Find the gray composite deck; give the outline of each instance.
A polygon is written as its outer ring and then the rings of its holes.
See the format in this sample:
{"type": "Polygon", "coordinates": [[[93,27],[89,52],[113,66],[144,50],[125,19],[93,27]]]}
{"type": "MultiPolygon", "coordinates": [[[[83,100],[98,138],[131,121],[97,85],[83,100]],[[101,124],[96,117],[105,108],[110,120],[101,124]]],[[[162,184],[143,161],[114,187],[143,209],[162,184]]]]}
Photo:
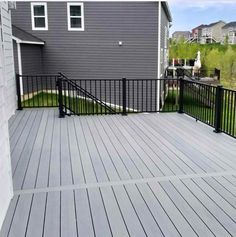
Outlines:
{"type": "Polygon", "coordinates": [[[216,134],[212,132],[212,128],[196,122],[187,116],[178,114],[146,114],[123,116],[100,116],[68,117],[59,120],[57,110],[51,109],[40,109],[19,111],[9,122],[12,160],[12,169],[15,195],[10,205],[0,236],[5,237],[88,237],[92,236],[103,237],[115,236],[120,237],[130,236],[134,237],[153,236],[204,236],[236,236],[236,140],[223,134],[216,134]]]}

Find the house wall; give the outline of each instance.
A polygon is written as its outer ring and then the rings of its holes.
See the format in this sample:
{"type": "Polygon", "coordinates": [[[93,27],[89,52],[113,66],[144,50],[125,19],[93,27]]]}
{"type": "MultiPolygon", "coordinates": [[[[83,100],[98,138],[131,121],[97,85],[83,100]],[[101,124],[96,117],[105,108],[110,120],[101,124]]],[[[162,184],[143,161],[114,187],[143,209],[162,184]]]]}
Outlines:
{"type": "Polygon", "coordinates": [[[0,230],[4,220],[10,201],[13,196],[12,179],[11,168],[10,151],[9,138],[8,121],[9,117],[13,114],[16,108],[15,95],[16,95],[15,90],[14,66],[13,59],[13,51],[11,29],[11,22],[10,11],[8,11],[8,1],[0,1],[1,20],[0,22],[2,34],[0,31],[0,188],[1,192],[0,199],[0,230]]]}
{"type": "MultiPolygon", "coordinates": [[[[23,74],[42,74],[43,72],[43,50],[42,46],[38,45],[26,44],[20,44],[21,49],[22,65],[22,70],[23,74]]],[[[18,56],[17,48],[17,44],[15,40],[13,40],[14,57],[15,73],[19,73],[18,56]]]]}
{"type": "Polygon", "coordinates": [[[165,12],[164,8],[162,6],[161,15],[161,61],[160,59],[161,65],[161,75],[163,78],[165,71],[165,70],[168,65],[168,56],[169,50],[168,52],[169,44],[168,40],[169,38],[169,21],[165,12]]]}
{"type": "MultiPolygon", "coordinates": [[[[67,6],[66,2],[53,2],[47,3],[48,9],[48,31],[32,31],[31,18],[30,2],[17,2],[17,9],[12,14],[13,24],[34,35],[47,42],[43,48],[43,55],[44,73],[56,73],[60,71],[71,77],[84,79],[91,78],[100,78],[119,79],[123,77],[132,78],[157,78],[158,16],[158,2],[88,2],[84,3],[85,21],[85,31],[68,31],[67,26],[67,6]],[[123,46],[118,45],[119,40],[123,42],[123,46]]],[[[27,61],[30,55],[24,55],[23,60],[27,61]]]]}
{"type": "Polygon", "coordinates": [[[223,28],[222,31],[223,38],[222,39],[223,44],[225,41],[226,36],[228,36],[228,43],[231,44],[236,44],[236,27],[230,27],[226,28],[223,28]]]}
{"type": "Polygon", "coordinates": [[[212,34],[214,38],[215,38],[217,42],[221,42],[222,40],[222,27],[226,24],[223,22],[221,22],[219,23],[213,27],[212,28],[212,34]]]}
{"type": "Polygon", "coordinates": [[[43,73],[43,54],[42,56],[43,47],[38,45],[22,44],[21,45],[21,52],[23,60],[22,61],[22,70],[23,74],[38,74],[43,73]]]}

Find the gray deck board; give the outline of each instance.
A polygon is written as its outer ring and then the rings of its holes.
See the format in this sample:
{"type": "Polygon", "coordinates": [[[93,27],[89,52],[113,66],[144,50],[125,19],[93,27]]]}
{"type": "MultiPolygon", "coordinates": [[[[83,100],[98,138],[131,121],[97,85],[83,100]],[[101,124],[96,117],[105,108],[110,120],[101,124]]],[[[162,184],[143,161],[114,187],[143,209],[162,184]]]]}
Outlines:
{"type": "Polygon", "coordinates": [[[160,182],[160,184],[165,191],[168,196],[172,201],[188,222],[194,230],[198,236],[214,236],[212,233],[197,215],[194,211],[182,197],[175,189],[171,184],[170,182],[160,182]]]}
{"type": "Polygon", "coordinates": [[[158,199],[161,204],[176,227],[181,235],[184,236],[197,236],[196,234],[190,225],[187,221],[183,216],[180,211],[176,208],[175,204],[168,196],[164,190],[160,185],[159,183],[155,183],[153,182],[149,184],[153,192],[158,199]]]}
{"type": "Polygon", "coordinates": [[[54,112],[52,109],[50,112],[49,110],[49,115],[45,131],[44,141],[43,141],[41,153],[39,167],[38,166],[36,185],[37,188],[42,188],[48,186],[49,178],[49,174],[51,155],[52,155],[51,150],[53,136],[54,122],[54,112]]]}
{"type": "Polygon", "coordinates": [[[100,124],[106,133],[107,137],[108,136],[110,143],[114,148],[115,149],[118,156],[119,157],[126,168],[127,171],[129,175],[129,178],[138,179],[136,178],[141,178],[142,176],[140,172],[135,164],[132,159],[130,154],[129,154],[125,148],[125,144],[123,144],[122,140],[120,140],[118,135],[114,133],[110,126],[103,120],[101,121],[98,117],[98,120],[100,124]]]}
{"type": "Polygon", "coordinates": [[[212,132],[212,128],[183,115],[177,114],[143,114],[124,116],[90,116],[78,117],[74,116],[58,119],[58,111],[53,109],[20,110],[9,121],[11,151],[12,157],[14,190],[15,195],[11,203],[1,231],[0,237],[68,237],[91,237],[127,237],[164,236],[168,237],[177,236],[236,236],[236,140],[222,134],[216,134],[212,132]]]}
{"type": "Polygon", "coordinates": [[[77,221],[78,230],[79,236],[95,237],[93,236],[95,236],[93,223],[91,213],[90,204],[88,198],[88,191],[86,190],[75,190],[75,201],[77,221]]]}
{"type": "Polygon", "coordinates": [[[56,237],[60,236],[60,232],[61,228],[60,224],[61,208],[61,201],[60,192],[51,192],[47,194],[44,222],[44,230],[43,232],[45,237],[56,237]]]}
{"type": "Polygon", "coordinates": [[[26,233],[26,237],[33,237],[31,236],[38,237],[43,236],[44,217],[45,212],[46,194],[47,193],[42,193],[38,194],[34,194],[33,199],[31,210],[29,218],[28,227],[26,233]]]}
{"type": "Polygon", "coordinates": [[[77,232],[78,228],[77,227],[75,206],[74,191],[72,190],[66,190],[68,191],[61,192],[61,221],[60,225],[61,237],[69,237],[67,236],[73,237],[77,237],[77,232]]]}
{"type": "Polygon", "coordinates": [[[51,186],[60,186],[61,182],[61,165],[60,161],[61,161],[60,148],[62,144],[61,143],[60,138],[61,130],[60,132],[61,126],[61,120],[59,120],[55,119],[54,123],[52,139],[52,143],[50,160],[49,169],[49,181],[48,185],[51,186]]]}
{"type": "Polygon", "coordinates": [[[47,123],[48,115],[48,111],[44,111],[39,128],[40,129],[38,130],[42,132],[38,132],[36,137],[32,151],[31,157],[29,160],[28,166],[25,175],[25,180],[24,178],[23,188],[27,189],[34,188],[36,183],[38,169],[41,155],[43,145],[42,147],[42,145],[45,138],[45,131],[47,123]]]}
{"type": "Polygon", "coordinates": [[[215,236],[229,236],[229,234],[226,230],[217,219],[200,201],[197,196],[196,196],[184,185],[182,181],[178,180],[174,181],[172,181],[172,184],[175,188],[182,196],[185,200],[208,227],[215,236]]]}
{"type": "Polygon", "coordinates": [[[94,225],[95,235],[98,236],[112,236],[111,228],[109,223],[107,214],[101,194],[100,189],[89,189],[88,191],[90,204],[91,208],[91,212],[94,225]]]}
{"type": "Polygon", "coordinates": [[[101,188],[101,193],[104,201],[107,214],[111,228],[112,234],[112,236],[116,237],[120,237],[120,236],[124,237],[129,236],[129,234],[123,218],[118,205],[114,196],[114,195],[113,191],[111,187],[105,187],[101,188]]]}
{"type": "Polygon", "coordinates": [[[227,157],[230,157],[229,153],[225,149],[223,150],[218,146],[212,142],[207,143],[204,141],[199,140],[199,137],[195,136],[194,133],[189,133],[192,131],[186,129],[182,129],[178,127],[174,127],[173,125],[174,124],[169,121],[171,119],[167,119],[166,121],[170,128],[175,129],[175,131],[180,132],[184,135],[185,141],[186,143],[190,143],[192,147],[193,146],[197,148],[200,146],[204,148],[204,153],[210,160],[214,162],[223,169],[227,170],[236,168],[236,164],[233,162],[228,161],[230,160],[226,160],[223,158],[227,157]]]}
{"type": "Polygon", "coordinates": [[[158,224],[155,219],[156,218],[153,218],[152,214],[147,207],[146,203],[145,202],[142,197],[138,191],[136,186],[133,184],[127,184],[129,185],[125,185],[125,188],[127,193],[129,197],[129,199],[132,204],[135,211],[138,216],[141,223],[148,237],[149,236],[163,236],[158,224]]]}
{"type": "Polygon", "coordinates": [[[187,166],[192,170],[188,172],[191,173],[193,172],[196,173],[204,172],[204,171],[199,165],[196,161],[190,159],[187,154],[186,154],[181,151],[173,144],[168,140],[168,137],[166,138],[162,136],[159,132],[155,132],[150,126],[142,121],[135,118],[134,120],[131,116],[131,119],[132,123],[136,124],[136,127],[138,127],[142,129],[142,133],[143,131],[156,145],[158,141],[158,145],[159,143],[162,148],[162,149],[169,150],[169,152],[173,153],[177,163],[178,160],[180,160],[180,164],[183,168],[185,164],[187,166]]]}
{"type": "Polygon", "coordinates": [[[26,233],[29,216],[32,202],[32,194],[28,194],[21,197],[20,196],[14,215],[11,226],[8,236],[11,237],[21,236],[25,236],[26,233]]]}
{"type": "Polygon", "coordinates": [[[67,122],[68,122],[67,126],[68,126],[69,152],[71,160],[71,165],[72,173],[73,183],[84,183],[85,181],[84,172],[81,160],[81,153],[78,146],[77,141],[74,123],[73,120],[73,118],[69,118],[67,122]]]}
{"type": "Polygon", "coordinates": [[[197,186],[196,186],[192,180],[183,180],[184,184],[194,193],[194,195],[198,197],[198,198],[202,203],[217,219],[231,235],[235,235],[236,231],[236,226],[234,221],[225,213],[224,209],[222,210],[205,192],[197,186]]]}
{"type": "Polygon", "coordinates": [[[158,224],[160,229],[164,236],[180,236],[180,234],[163,208],[160,203],[151,190],[148,185],[138,184],[137,183],[137,187],[140,193],[145,201],[147,206],[148,206],[150,211],[158,224]]]}
{"type": "MultiPolygon", "coordinates": [[[[127,124],[127,129],[128,127],[132,128],[133,134],[135,136],[142,140],[145,144],[147,146],[152,150],[154,154],[153,155],[154,157],[158,156],[158,158],[157,163],[159,167],[159,160],[165,164],[164,166],[168,167],[167,173],[165,173],[166,176],[169,172],[170,175],[176,174],[180,174],[191,173],[191,171],[187,165],[186,167],[184,163],[178,164],[178,159],[176,159],[176,155],[173,153],[169,152],[169,150],[165,147],[158,143],[153,142],[153,139],[149,138],[146,134],[145,132],[141,131],[139,127],[135,126],[129,119],[124,119],[127,124]]],[[[164,169],[163,172],[165,172],[164,169]]],[[[161,167],[160,168],[162,171],[161,167]]]]}
{"type": "MultiPolygon", "coordinates": [[[[36,156],[32,156],[36,140],[38,134],[42,134],[40,133],[42,132],[38,133],[40,126],[40,122],[42,119],[42,114],[37,114],[31,129],[30,134],[27,138],[24,148],[22,151],[20,158],[19,158],[17,163],[16,168],[13,173],[14,183],[14,189],[21,189],[21,188],[23,185],[25,178],[26,173],[31,160],[31,157],[35,157],[36,156]]],[[[41,149],[41,146],[36,147],[40,149],[41,149]]]]}

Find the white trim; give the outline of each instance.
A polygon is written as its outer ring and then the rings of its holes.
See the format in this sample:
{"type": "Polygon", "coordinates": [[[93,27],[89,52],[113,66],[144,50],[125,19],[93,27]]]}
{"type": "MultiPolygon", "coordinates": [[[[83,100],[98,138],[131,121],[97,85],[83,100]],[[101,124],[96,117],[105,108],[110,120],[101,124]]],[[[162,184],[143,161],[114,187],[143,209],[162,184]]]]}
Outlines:
{"type": "Polygon", "coordinates": [[[32,30],[38,30],[47,31],[48,29],[48,19],[47,4],[46,2],[31,2],[31,18],[32,26],[32,30]],[[34,6],[44,6],[45,15],[43,16],[34,16],[34,6]],[[45,18],[45,27],[35,27],[35,17],[41,18],[45,18]]]}
{"type": "Polygon", "coordinates": [[[12,39],[16,41],[16,43],[19,43],[21,40],[18,38],[14,36],[12,36],[12,39]]]}
{"type": "MultiPolygon", "coordinates": [[[[159,80],[161,76],[160,73],[161,75],[160,69],[160,65],[161,49],[161,11],[162,7],[161,2],[159,2],[158,7],[158,44],[157,61],[157,80],[158,78],[159,80]]],[[[157,85],[157,111],[161,110],[160,109],[160,81],[158,80],[157,85]]]]}
{"type": "MultiPolygon", "coordinates": [[[[21,76],[23,72],[22,71],[22,65],[21,50],[21,46],[19,42],[17,42],[17,48],[18,64],[19,73],[21,76]]],[[[23,95],[23,86],[22,77],[20,77],[20,94],[23,95]]]]}
{"type": "Polygon", "coordinates": [[[12,36],[12,39],[16,41],[16,43],[28,44],[39,45],[43,45],[46,43],[42,42],[29,41],[25,41],[18,38],[14,36],[12,36]]]}
{"type": "Polygon", "coordinates": [[[38,42],[30,41],[25,41],[23,40],[19,43],[24,44],[28,44],[39,45],[43,45],[46,43],[42,42],[38,42]]]}
{"type": "Polygon", "coordinates": [[[67,19],[68,27],[68,31],[84,31],[84,5],[83,3],[73,2],[69,2],[71,3],[67,3],[67,19]],[[80,6],[81,8],[81,16],[70,16],[70,7],[72,6],[80,6]],[[72,28],[70,23],[70,19],[73,18],[81,18],[81,27],[79,28],[72,28]]]}

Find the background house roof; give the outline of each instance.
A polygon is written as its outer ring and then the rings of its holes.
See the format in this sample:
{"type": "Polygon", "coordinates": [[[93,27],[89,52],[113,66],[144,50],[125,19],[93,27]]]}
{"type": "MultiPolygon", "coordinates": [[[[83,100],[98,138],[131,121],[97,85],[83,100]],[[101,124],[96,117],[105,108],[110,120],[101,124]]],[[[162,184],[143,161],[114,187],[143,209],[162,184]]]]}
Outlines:
{"type": "Polygon", "coordinates": [[[20,28],[15,26],[16,25],[12,25],[12,33],[13,37],[14,37],[21,41],[21,43],[25,43],[29,42],[37,44],[44,44],[44,41],[33,35],[25,31],[20,28]]]}
{"type": "Polygon", "coordinates": [[[223,27],[221,28],[226,29],[230,27],[236,27],[236,22],[231,22],[227,24],[223,27]]]}
{"type": "Polygon", "coordinates": [[[214,26],[220,23],[222,23],[227,24],[223,21],[218,21],[213,23],[212,23],[208,25],[205,25],[204,28],[209,28],[214,26]]]}

